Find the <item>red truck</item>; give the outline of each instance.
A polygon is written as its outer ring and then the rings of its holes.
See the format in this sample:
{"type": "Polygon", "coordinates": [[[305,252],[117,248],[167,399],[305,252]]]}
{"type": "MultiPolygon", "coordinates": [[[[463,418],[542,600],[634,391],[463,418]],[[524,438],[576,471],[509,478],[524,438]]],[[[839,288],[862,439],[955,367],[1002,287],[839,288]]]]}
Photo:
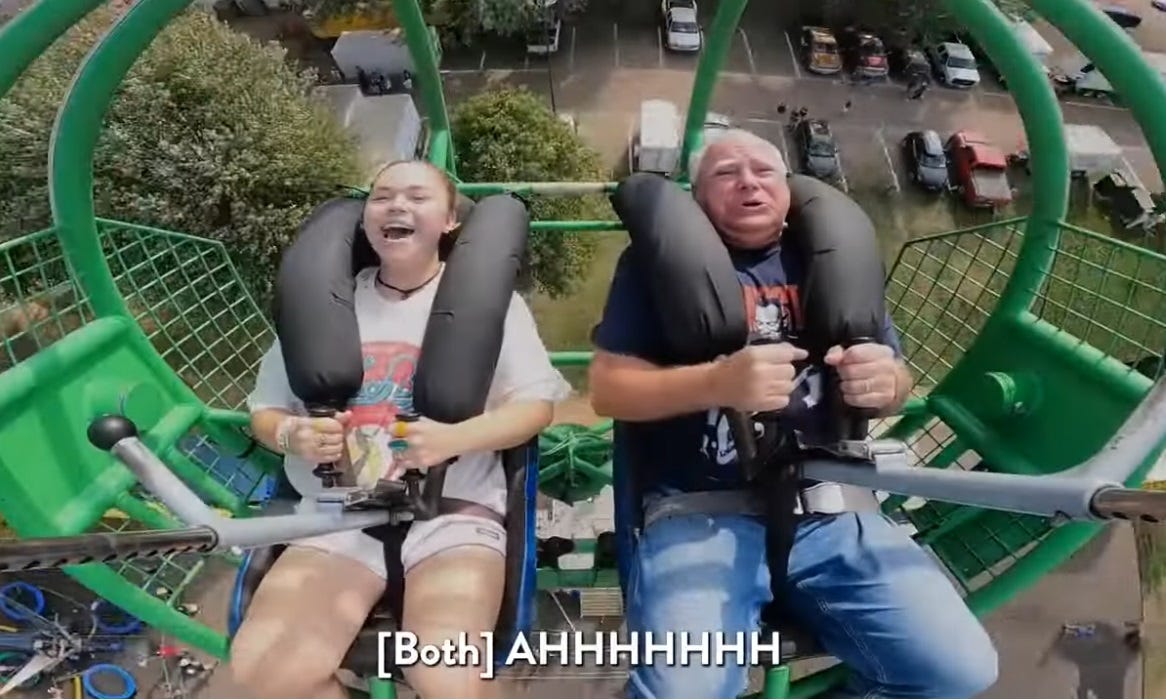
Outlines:
{"type": "Polygon", "coordinates": [[[1005,154],[980,133],[966,130],[954,133],[948,140],[945,147],[954,175],[954,180],[963,199],[971,207],[995,208],[1008,205],[1012,201],[1013,192],[1007,176],[1007,162],[1005,154]]]}

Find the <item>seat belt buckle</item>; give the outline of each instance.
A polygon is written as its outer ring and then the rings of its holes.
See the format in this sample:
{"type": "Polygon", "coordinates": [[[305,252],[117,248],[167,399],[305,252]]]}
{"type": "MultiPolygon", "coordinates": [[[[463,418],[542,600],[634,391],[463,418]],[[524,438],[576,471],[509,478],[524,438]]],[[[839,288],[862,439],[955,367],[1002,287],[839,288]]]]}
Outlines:
{"type": "Polygon", "coordinates": [[[801,431],[794,431],[799,451],[807,455],[822,453],[838,459],[853,462],[866,462],[874,466],[883,461],[890,459],[906,458],[907,448],[903,441],[893,440],[841,440],[832,444],[819,444],[809,443],[803,440],[801,431]]]}
{"type": "Polygon", "coordinates": [[[343,511],[386,510],[394,510],[409,511],[409,502],[406,484],[400,481],[393,481],[379,478],[373,488],[354,489],[347,492],[343,499],[343,511]]]}

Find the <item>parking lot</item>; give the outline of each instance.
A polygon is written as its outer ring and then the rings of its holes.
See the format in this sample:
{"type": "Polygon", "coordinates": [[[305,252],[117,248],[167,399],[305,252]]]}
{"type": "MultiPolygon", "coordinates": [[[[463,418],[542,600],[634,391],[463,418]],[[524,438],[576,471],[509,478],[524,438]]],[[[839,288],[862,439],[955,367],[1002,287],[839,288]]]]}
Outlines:
{"type": "MultiPolygon", "coordinates": [[[[934,129],[944,138],[956,130],[973,129],[985,134],[1006,154],[1024,149],[1024,128],[1010,95],[989,79],[970,91],[933,86],[921,100],[908,100],[906,86],[895,79],[860,85],[842,76],[821,76],[810,73],[795,60],[796,30],[769,4],[751,3],[739,25],[709,107],[778,145],[796,170],[800,157],[787,126],[790,110],[805,107],[809,116],[828,120],[839,148],[842,174],[838,184],[904,238],[985,220],[982,212],[968,212],[953,195],[933,196],[914,191],[902,154],[901,141],[911,130],[934,129]]],[[[579,23],[562,25],[559,50],[549,58],[527,55],[520,42],[447,54],[443,61],[445,88],[452,98],[475,93],[490,83],[520,84],[546,96],[557,112],[572,112],[583,135],[616,166],[625,155],[642,99],[659,98],[673,101],[682,111],[687,107],[700,55],[671,53],[663,47],[652,3],[603,6],[609,0],[592,0],[596,4],[579,23]]],[[[1150,191],[1161,191],[1162,181],[1140,128],[1127,111],[1103,102],[1072,98],[1060,102],[1066,124],[1098,124],[1124,149],[1127,161],[1150,191]]],[[[1022,214],[1030,184],[1026,173],[1009,174],[1019,193],[1015,211],[1022,214]]],[[[708,13],[712,3],[701,3],[701,15],[708,13]]],[[[713,18],[701,17],[707,32],[713,18]]]]}
{"type": "MultiPolygon", "coordinates": [[[[655,13],[655,2],[619,3],[612,0],[594,0],[591,9],[579,20],[562,24],[558,51],[549,58],[527,54],[521,41],[516,39],[447,51],[441,66],[446,73],[494,71],[549,71],[561,76],[583,71],[591,73],[623,69],[656,69],[694,72],[700,54],[677,53],[667,50],[655,13]]],[[[797,23],[781,15],[780,9],[765,3],[750,3],[740,21],[721,73],[757,76],[783,76],[841,85],[855,82],[845,75],[821,76],[807,71],[796,57],[797,23]]],[[[983,82],[968,92],[991,99],[1011,99],[999,84],[985,76],[983,82]]],[[[1117,109],[1104,99],[1069,98],[1067,104],[1088,108],[1117,109]]],[[[860,86],[864,89],[905,90],[906,86],[895,78],[860,86]]],[[[713,4],[707,1],[699,4],[702,25],[707,33],[712,21],[713,4]]],[[[1042,25],[1041,30],[1056,47],[1067,43],[1056,31],[1042,25]]]]}

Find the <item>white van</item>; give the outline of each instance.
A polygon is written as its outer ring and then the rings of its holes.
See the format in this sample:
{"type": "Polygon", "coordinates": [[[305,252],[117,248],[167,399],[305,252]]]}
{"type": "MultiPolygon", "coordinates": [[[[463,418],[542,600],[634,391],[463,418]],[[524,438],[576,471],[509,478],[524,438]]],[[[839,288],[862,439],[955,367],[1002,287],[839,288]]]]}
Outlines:
{"type": "Polygon", "coordinates": [[[630,139],[629,148],[629,164],[632,172],[652,172],[666,175],[670,175],[678,170],[682,141],[681,118],[679,110],[674,103],[661,99],[651,99],[641,102],[639,121],[630,139]]]}

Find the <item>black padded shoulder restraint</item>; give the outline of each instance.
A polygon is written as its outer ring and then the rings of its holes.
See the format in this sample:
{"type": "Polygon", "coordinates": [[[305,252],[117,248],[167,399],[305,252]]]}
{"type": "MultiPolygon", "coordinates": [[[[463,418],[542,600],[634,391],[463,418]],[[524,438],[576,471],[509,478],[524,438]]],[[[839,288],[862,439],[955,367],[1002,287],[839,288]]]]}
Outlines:
{"type": "MultiPolygon", "coordinates": [[[[635,174],[623,181],[612,196],[613,207],[630,234],[632,259],[638,273],[647,281],[656,311],[668,321],[662,325],[668,364],[697,364],[737,351],[751,341],[742,289],[723,241],[695,200],[675,183],[655,174],[635,174]]],[[[800,294],[804,327],[796,343],[810,351],[810,361],[820,362],[831,345],[848,345],[878,336],[885,315],[884,270],[872,222],[856,204],[838,190],[807,176],[790,175],[791,210],[783,242],[796,247],[805,262],[806,277],[800,294]]],[[[750,455],[745,445],[752,443],[752,421],[739,417],[734,425],[735,441],[747,477],[763,493],[767,507],[767,553],[775,595],[785,583],[796,524],[795,511],[798,488],[797,464],[787,449],[750,455]]],[[[839,423],[833,441],[866,438],[866,418],[841,403],[836,377],[826,387],[839,423]]]]}

